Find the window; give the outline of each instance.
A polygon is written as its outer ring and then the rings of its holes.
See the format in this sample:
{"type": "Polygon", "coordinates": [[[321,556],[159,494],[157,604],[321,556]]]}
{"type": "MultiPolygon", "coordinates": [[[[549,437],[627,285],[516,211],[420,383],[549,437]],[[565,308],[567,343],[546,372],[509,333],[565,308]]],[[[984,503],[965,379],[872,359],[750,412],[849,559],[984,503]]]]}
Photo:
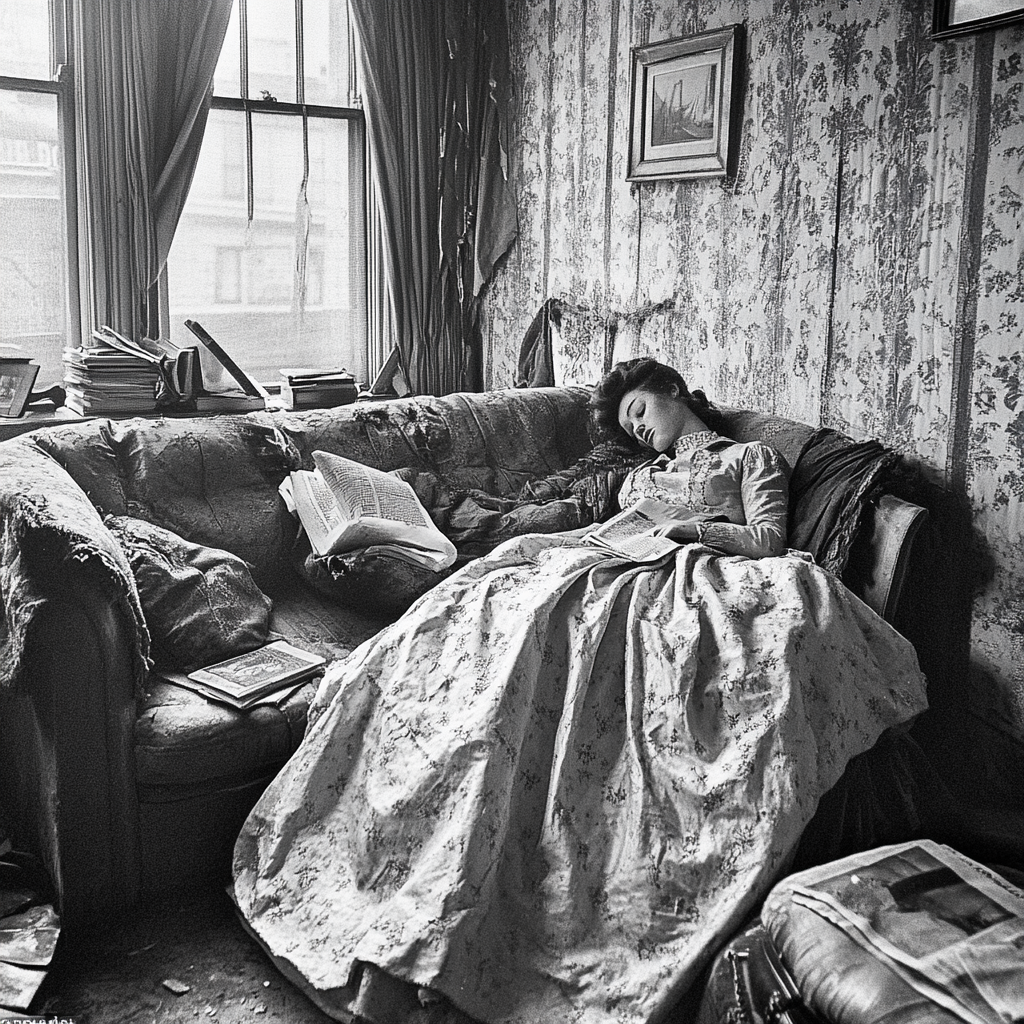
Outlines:
{"type": "Polygon", "coordinates": [[[58,382],[62,377],[61,355],[64,344],[77,344],[78,333],[75,237],[67,226],[74,223],[74,192],[67,188],[66,172],[73,167],[73,122],[69,70],[66,59],[63,5],[52,0],[2,0],[0,7],[0,344],[17,346],[41,365],[37,384],[58,382]]]}
{"type": "Polygon", "coordinates": [[[167,269],[167,296],[170,339],[179,344],[195,343],[183,320],[197,319],[248,372],[264,380],[275,381],[282,366],[343,364],[361,379],[366,375],[366,326],[364,121],[354,95],[351,31],[346,0],[307,0],[286,7],[277,0],[237,0],[214,81],[214,98],[196,174],[174,238],[167,269]]]}

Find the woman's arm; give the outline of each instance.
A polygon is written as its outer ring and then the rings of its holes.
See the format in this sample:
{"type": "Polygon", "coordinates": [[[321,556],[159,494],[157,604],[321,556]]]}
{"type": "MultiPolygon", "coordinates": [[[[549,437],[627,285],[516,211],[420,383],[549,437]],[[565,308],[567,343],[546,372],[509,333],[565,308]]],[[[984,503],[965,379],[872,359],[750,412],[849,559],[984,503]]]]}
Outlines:
{"type": "Polygon", "coordinates": [[[738,525],[726,522],[686,522],[667,526],[658,532],[684,542],[698,541],[727,553],[753,558],[781,555],[787,548],[788,481],[779,456],[769,445],[754,443],[746,447],[742,459],[740,487],[746,525],[738,525]]]}

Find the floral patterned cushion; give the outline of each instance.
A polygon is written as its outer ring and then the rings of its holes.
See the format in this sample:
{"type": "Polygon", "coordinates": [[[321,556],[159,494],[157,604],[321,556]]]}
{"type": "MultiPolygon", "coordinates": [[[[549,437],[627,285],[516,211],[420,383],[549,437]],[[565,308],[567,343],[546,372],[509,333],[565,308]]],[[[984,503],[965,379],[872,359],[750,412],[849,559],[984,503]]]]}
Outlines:
{"type": "Polygon", "coordinates": [[[163,527],[129,516],[106,516],[105,524],[121,545],[131,567],[151,640],[153,658],[160,667],[188,671],[257,647],[267,642],[272,602],[256,585],[246,561],[226,551],[192,543],[163,527]]]}

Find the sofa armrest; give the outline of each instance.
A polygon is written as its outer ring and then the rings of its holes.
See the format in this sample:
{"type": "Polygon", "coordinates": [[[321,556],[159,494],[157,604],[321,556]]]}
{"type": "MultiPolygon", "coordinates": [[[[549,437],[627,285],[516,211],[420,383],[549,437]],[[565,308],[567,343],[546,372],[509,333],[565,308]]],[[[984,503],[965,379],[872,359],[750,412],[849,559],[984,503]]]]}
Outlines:
{"type": "Polygon", "coordinates": [[[130,625],[115,604],[93,588],[70,581],[63,595],[47,602],[35,620],[25,652],[28,669],[20,691],[0,691],[0,797],[19,846],[40,855],[53,881],[64,926],[71,929],[131,906],[136,901],[140,876],[137,801],[133,742],[137,706],[130,625]]]}
{"type": "Polygon", "coordinates": [[[891,624],[898,606],[915,536],[929,515],[924,508],[884,492],[871,505],[852,546],[844,581],[851,590],[891,624]]]}
{"type": "Polygon", "coordinates": [[[126,620],[132,636],[132,667],[139,692],[147,669],[149,637],[131,570],[121,548],[105,526],[98,511],[75,480],[31,439],[19,437],[0,444],[0,590],[4,599],[3,617],[0,621],[0,690],[20,690],[28,665],[26,654],[29,638],[37,618],[49,602],[63,599],[69,587],[92,587],[101,599],[113,602],[126,620]]]}
{"type": "Polygon", "coordinates": [[[93,505],[72,478],[30,438],[16,438],[0,444],[0,588],[4,601],[0,630],[0,801],[15,830],[16,840],[43,857],[57,891],[62,914],[69,924],[132,902],[138,883],[137,820],[132,742],[136,700],[145,679],[148,637],[130,566],[93,505]]]}

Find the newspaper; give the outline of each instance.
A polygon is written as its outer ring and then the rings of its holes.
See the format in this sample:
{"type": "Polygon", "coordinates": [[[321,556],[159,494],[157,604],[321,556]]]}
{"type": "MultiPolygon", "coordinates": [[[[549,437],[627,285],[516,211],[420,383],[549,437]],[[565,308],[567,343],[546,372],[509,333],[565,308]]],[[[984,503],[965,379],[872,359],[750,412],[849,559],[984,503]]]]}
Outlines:
{"type": "Polygon", "coordinates": [[[436,571],[443,570],[454,563],[458,553],[451,541],[438,530],[409,484],[395,476],[331,453],[315,451],[313,457],[316,469],[293,471],[282,485],[281,491],[287,505],[298,517],[316,555],[325,556],[359,550],[384,553],[436,571]]]}
{"type": "Polygon", "coordinates": [[[799,873],[779,884],[766,901],[765,914],[770,918],[773,906],[790,899],[830,920],[863,949],[873,954],[920,994],[970,1024],[999,1024],[1024,1019],[1024,894],[991,871],[951,849],[926,839],[881,848],[799,873]]]}
{"type": "Polygon", "coordinates": [[[715,520],[705,515],[696,514],[684,507],[648,498],[644,498],[619,513],[587,534],[584,540],[588,543],[635,562],[656,562],[681,546],[679,541],[654,534],[657,528],[671,521],[684,522],[706,522],[715,520]]]}

